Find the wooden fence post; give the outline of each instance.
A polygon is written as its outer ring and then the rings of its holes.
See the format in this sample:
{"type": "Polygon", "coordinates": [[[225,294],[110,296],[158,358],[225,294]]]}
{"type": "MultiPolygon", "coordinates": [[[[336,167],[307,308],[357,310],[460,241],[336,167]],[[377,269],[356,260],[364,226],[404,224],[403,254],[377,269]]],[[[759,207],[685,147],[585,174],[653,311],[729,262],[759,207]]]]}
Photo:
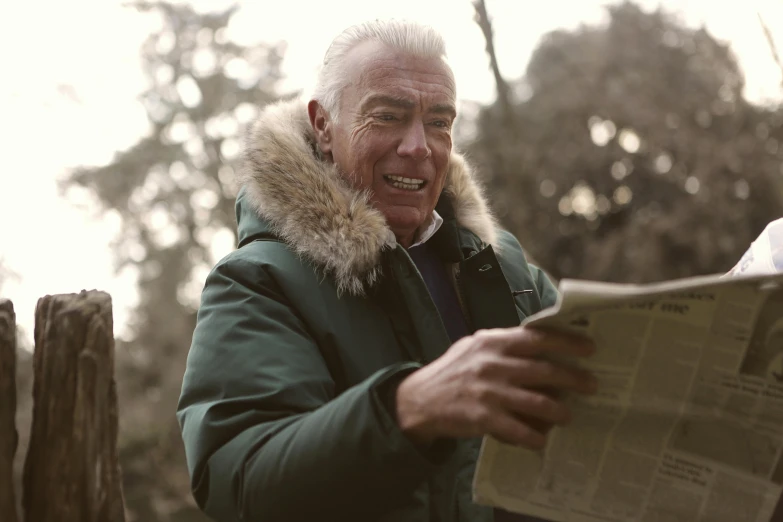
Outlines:
{"type": "Polygon", "coordinates": [[[18,441],[18,435],[15,425],[16,403],[16,326],[14,309],[11,301],[0,298],[0,521],[17,522],[16,504],[13,479],[14,459],[18,441]]]}
{"type": "Polygon", "coordinates": [[[125,522],[117,446],[118,415],[114,369],[114,346],[111,298],[105,292],[84,291],[78,294],[46,296],[39,300],[35,313],[35,334],[33,400],[33,418],[28,452],[24,464],[22,503],[26,522],[125,522]]]}

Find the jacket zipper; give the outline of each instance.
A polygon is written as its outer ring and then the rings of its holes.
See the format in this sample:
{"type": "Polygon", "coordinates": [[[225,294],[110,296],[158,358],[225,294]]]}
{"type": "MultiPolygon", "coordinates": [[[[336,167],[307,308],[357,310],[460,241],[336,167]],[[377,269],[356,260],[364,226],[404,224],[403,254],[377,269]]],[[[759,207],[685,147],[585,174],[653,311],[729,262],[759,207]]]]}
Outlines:
{"type": "Polygon", "coordinates": [[[467,299],[466,301],[464,290],[461,279],[461,271],[459,263],[457,263],[455,271],[455,283],[460,309],[470,332],[474,332],[475,330],[473,326],[471,317],[468,313],[466,305],[467,299]]]}

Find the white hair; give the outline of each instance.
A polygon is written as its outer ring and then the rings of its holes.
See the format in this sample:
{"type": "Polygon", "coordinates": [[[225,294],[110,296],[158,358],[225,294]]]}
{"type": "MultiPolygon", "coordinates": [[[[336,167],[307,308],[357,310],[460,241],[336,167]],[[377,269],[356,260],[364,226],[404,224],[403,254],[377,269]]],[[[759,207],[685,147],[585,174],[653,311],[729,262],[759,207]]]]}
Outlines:
{"type": "Polygon", "coordinates": [[[346,29],[334,39],[326,52],[312,96],[313,99],[318,101],[330,115],[333,120],[337,120],[342,90],[347,86],[349,80],[344,67],[346,56],[355,46],[366,41],[377,41],[406,54],[419,58],[439,58],[446,62],[446,48],[444,39],[434,28],[414,22],[402,20],[374,20],[355,25],[346,29]]]}

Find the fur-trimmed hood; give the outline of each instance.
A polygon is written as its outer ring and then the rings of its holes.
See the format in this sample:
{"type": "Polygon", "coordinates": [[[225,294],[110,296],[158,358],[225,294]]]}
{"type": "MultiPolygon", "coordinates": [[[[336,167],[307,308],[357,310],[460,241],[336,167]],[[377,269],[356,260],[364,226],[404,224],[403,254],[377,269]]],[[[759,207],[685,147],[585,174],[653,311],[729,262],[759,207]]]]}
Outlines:
{"type": "MultiPolygon", "coordinates": [[[[334,277],[339,291],[359,295],[379,277],[382,250],[395,246],[396,241],[382,214],[371,206],[366,193],[357,191],[345,183],[334,165],[318,158],[305,103],[300,101],[286,101],[267,106],[248,132],[239,180],[244,205],[250,205],[255,214],[279,237],[299,254],[334,277]]],[[[486,244],[496,243],[496,224],[470,168],[462,156],[452,152],[444,192],[451,201],[458,224],[479,236],[486,244]]]]}

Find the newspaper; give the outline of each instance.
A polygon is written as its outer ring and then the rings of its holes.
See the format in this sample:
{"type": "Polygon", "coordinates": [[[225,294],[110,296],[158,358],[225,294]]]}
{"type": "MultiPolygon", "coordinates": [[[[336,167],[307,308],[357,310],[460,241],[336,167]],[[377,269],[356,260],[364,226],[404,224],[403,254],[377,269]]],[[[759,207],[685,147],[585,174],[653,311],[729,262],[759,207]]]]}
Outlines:
{"type": "Polygon", "coordinates": [[[783,272],[783,217],[770,223],[754,242],[728,274],[726,276],[769,274],[783,272]]]}
{"type": "Polygon", "coordinates": [[[504,444],[491,437],[484,438],[474,478],[474,501],[555,522],[770,522],[783,488],[783,273],[783,219],[768,226],[729,274],[694,278],[651,285],[620,285],[562,280],[558,305],[531,318],[526,323],[591,336],[599,350],[588,361],[559,361],[592,370],[600,380],[599,392],[593,397],[568,396],[574,418],[568,426],[552,429],[546,449],[538,452],[504,444]]]}

